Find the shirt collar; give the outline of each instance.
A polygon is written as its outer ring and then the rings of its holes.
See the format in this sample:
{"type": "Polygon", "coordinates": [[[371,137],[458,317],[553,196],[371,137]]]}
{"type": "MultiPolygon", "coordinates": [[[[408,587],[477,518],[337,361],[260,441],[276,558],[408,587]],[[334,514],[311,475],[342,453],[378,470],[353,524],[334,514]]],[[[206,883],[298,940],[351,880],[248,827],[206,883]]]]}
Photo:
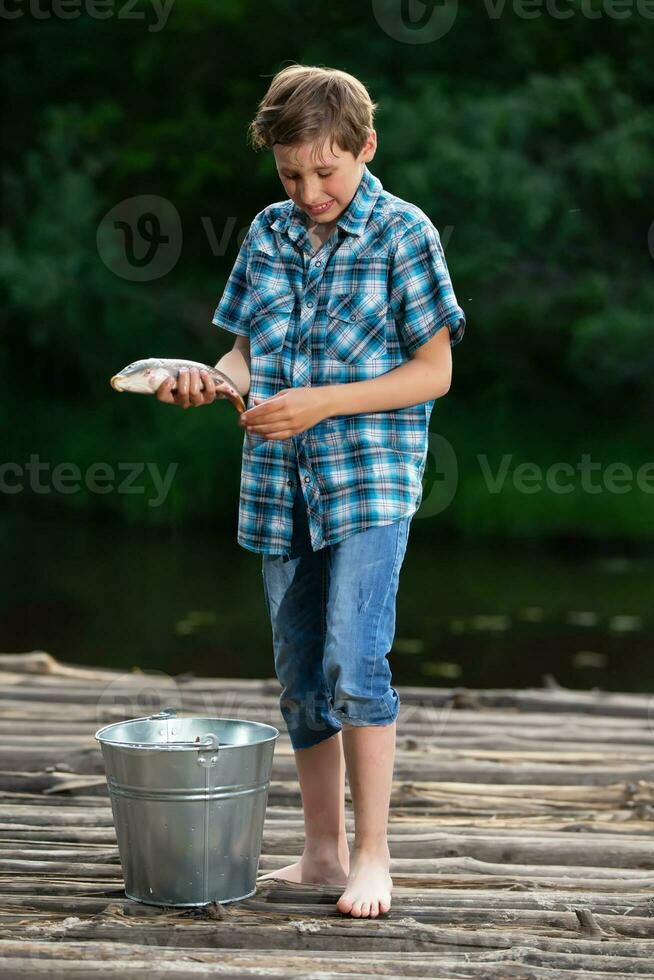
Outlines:
{"type": "MultiPolygon", "coordinates": [[[[354,196],[335,224],[347,233],[360,237],[363,233],[374,206],[383,188],[380,180],[372,174],[364,163],[362,176],[354,196]]],[[[285,205],[285,210],[270,224],[273,230],[287,233],[291,239],[295,241],[307,230],[306,215],[293,201],[289,200],[285,205]]]]}

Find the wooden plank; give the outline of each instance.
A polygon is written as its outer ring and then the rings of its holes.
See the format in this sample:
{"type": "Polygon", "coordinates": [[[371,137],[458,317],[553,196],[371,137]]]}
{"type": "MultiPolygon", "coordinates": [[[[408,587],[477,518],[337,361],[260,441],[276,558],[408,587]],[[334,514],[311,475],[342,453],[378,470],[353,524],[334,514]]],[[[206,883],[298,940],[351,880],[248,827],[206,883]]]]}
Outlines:
{"type": "MultiPolygon", "coordinates": [[[[388,915],[370,920],[341,915],[334,906],[342,888],[267,880],[250,899],[223,906],[171,910],[126,899],[101,752],[93,733],[104,724],[149,712],[140,707],[144,684],[165,703],[179,703],[181,715],[221,715],[264,721],[279,727],[259,865],[261,873],[293,862],[302,850],[304,828],[294,754],[279,713],[277,679],[166,678],[157,686],[140,674],[62,664],[40,650],[26,655],[0,655],[0,678],[5,681],[0,706],[0,972],[9,976],[142,977],[251,976],[319,978],[386,976],[535,978],[641,976],[654,978],[654,847],[654,739],[647,696],[563,691],[464,691],[454,688],[403,688],[389,826],[394,905],[388,915]]],[[[354,826],[348,789],[346,829],[352,841],[354,826]]]]}

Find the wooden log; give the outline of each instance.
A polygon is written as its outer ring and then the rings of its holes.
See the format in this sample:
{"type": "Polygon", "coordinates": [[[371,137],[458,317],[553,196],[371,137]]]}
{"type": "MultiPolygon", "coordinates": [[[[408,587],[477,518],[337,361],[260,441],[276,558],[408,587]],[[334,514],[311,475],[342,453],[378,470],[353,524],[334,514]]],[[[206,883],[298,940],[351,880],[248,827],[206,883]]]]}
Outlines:
{"type": "MultiPolygon", "coordinates": [[[[650,699],[644,695],[608,694],[604,692],[555,691],[530,689],[524,691],[502,690],[465,690],[450,688],[415,688],[400,686],[399,690],[406,714],[416,718],[416,711],[427,712],[449,707],[463,694],[483,708],[515,708],[525,712],[531,711],[598,715],[602,716],[650,719],[650,699]]],[[[256,682],[241,682],[227,678],[212,678],[212,685],[202,682],[202,689],[196,692],[187,686],[183,687],[185,703],[211,704],[211,693],[222,695],[241,689],[253,698],[268,695],[273,708],[280,692],[278,680],[272,678],[256,682]]],[[[65,687],[57,686],[13,685],[12,696],[25,701],[76,702],[83,704],[96,703],[99,691],[82,684],[65,687]]],[[[152,690],[176,689],[174,678],[162,678],[158,675],[152,679],[152,690]]],[[[79,673],[80,668],[70,667],[63,668],[79,673]]],[[[431,719],[439,724],[444,721],[441,717],[431,719]]],[[[108,675],[102,673],[102,679],[111,682],[108,675]]],[[[126,691],[134,688],[126,684],[126,691]]]]}
{"type": "MultiPolygon", "coordinates": [[[[598,916],[621,916],[654,922],[651,912],[651,893],[647,891],[617,894],[609,890],[600,891],[510,890],[492,887],[487,879],[486,886],[468,890],[436,888],[425,889],[393,885],[393,907],[397,912],[401,907],[417,917],[424,913],[450,914],[487,912],[491,919],[496,913],[528,911],[572,914],[571,910],[587,906],[598,916]]],[[[160,908],[139,903],[127,898],[123,889],[100,883],[89,885],[84,882],[49,879],[47,889],[38,889],[43,879],[29,876],[13,879],[7,876],[0,879],[0,908],[5,912],[15,909],[42,910],[60,913],[88,908],[93,911],[103,911],[108,904],[122,906],[124,914],[157,916],[160,908]]],[[[339,894],[337,886],[282,884],[269,879],[258,884],[255,896],[241,901],[238,906],[244,910],[259,910],[262,904],[282,906],[290,912],[308,908],[328,910],[339,894]]]]}
{"type": "MultiPolygon", "coordinates": [[[[377,970],[373,964],[366,970],[366,964],[359,961],[356,968],[347,969],[339,963],[336,973],[333,958],[321,969],[312,969],[314,958],[303,966],[275,968],[262,963],[260,967],[244,967],[220,965],[219,974],[207,955],[205,964],[186,959],[181,952],[177,958],[159,963],[154,971],[151,959],[129,960],[118,974],[118,966],[103,960],[86,960],[73,963],[50,960],[46,962],[13,958],[7,961],[14,976],[26,980],[40,980],[44,977],[55,977],[69,974],[77,980],[94,980],[98,975],[110,977],[120,976],[121,980],[139,980],[143,977],[173,977],[177,980],[191,980],[220,976],[221,980],[242,980],[247,977],[264,977],[276,980],[298,977],[304,980],[334,980],[341,976],[347,976],[349,980],[369,980],[370,976],[381,975],[387,980],[406,980],[407,976],[426,977],[437,980],[476,978],[507,980],[560,980],[566,974],[561,971],[576,968],[560,964],[565,958],[557,958],[555,969],[531,964],[527,967],[517,963],[509,963],[504,955],[494,954],[495,964],[487,957],[481,964],[438,957],[438,966],[418,966],[406,973],[403,964],[396,964],[397,973],[392,967],[377,970]]],[[[608,976],[628,976],[632,975],[589,971],[584,968],[583,976],[589,980],[604,980],[608,976]]],[[[654,978],[654,973],[644,973],[640,969],[637,975],[647,978],[654,978]]],[[[200,954],[194,953],[192,959],[198,959],[200,954]]]]}
{"type": "MultiPolygon", "coordinates": [[[[533,837],[499,837],[443,833],[436,831],[428,833],[395,834],[391,831],[387,836],[392,857],[398,859],[436,860],[444,858],[470,858],[490,864],[550,867],[554,865],[579,868],[602,868],[654,870],[654,848],[649,840],[593,840],[579,835],[541,840],[533,837]]],[[[7,861],[22,860],[59,861],[65,858],[72,862],[95,861],[108,864],[118,860],[117,846],[105,847],[100,844],[87,848],[75,840],[58,847],[45,841],[35,846],[26,846],[23,842],[0,841],[0,870],[7,861]]],[[[262,855],[265,860],[273,859],[275,855],[301,854],[304,842],[304,831],[291,834],[287,831],[276,833],[269,827],[264,827],[262,855]]]]}
{"type": "MultiPolygon", "coordinates": [[[[577,715],[557,716],[550,713],[542,715],[535,713],[522,714],[518,712],[506,714],[494,709],[475,713],[473,717],[464,712],[449,713],[435,731],[434,720],[427,712],[420,718],[415,710],[413,718],[405,719],[400,711],[402,722],[397,739],[418,737],[427,744],[438,744],[449,739],[455,743],[467,737],[490,738],[496,735],[519,738],[560,740],[575,743],[592,743],[603,738],[620,741],[633,739],[638,744],[651,744],[652,732],[648,719],[636,719],[583,715],[583,723],[577,715]]],[[[9,698],[0,701],[0,731],[10,733],[14,731],[27,733],[44,731],[77,730],[85,731],[98,720],[98,705],[72,704],[64,719],[46,704],[43,710],[48,714],[43,714],[28,702],[22,702],[19,707],[9,698]]],[[[112,715],[107,722],[125,720],[131,717],[124,705],[102,704],[102,711],[112,715]]],[[[247,707],[258,715],[271,710],[273,703],[269,698],[248,698],[247,707]]],[[[191,709],[193,702],[189,699],[188,708],[179,706],[178,717],[193,716],[197,713],[191,709]]],[[[135,705],[144,716],[149,712],[141,705],[135,705]]],[[[286,737],[287,733],[283,725],[279,737],[286,737]]],[[[99,698],[104,689],[94,688],[99,698]]],[[[189,696],[184,694],[184,704],[189,696]]]]}
{"type": "Polygon", "coordinates": [[[25,675],[55,675],[69,679],[77,678],[95,682],[101,680],[105,681],[114,679],[119,672],[109,669],[80,667],[76,665],[62,663],[45,651],[37,650],[26,653],[18,654],[0,653],[0,671],[25,675]]]}
{"type": "MultiPolygon", "coordinates": [[[[473,909],[421,907],[394,897],[393,902],[393,914],[402,917],[407,915],[419,923],[457,928],[480,925],[484,926],[493,921],[494,928],[500,931],[510,927],[521,927],[525,933],[574,934],[578,931],[592,939],[613,939],[630,938],[651,940],[654,936],[654,919],[650,916],[623,916],[611,914],[595,914],[585,908],[577,908],[572,912],[543,909],[530,909],[488,908],[481,897],[478,907],[473,909]]],[[[54,917],[52,906],[35,900],[32,906],[17,905],[10,911],[6,902],[0,902],[0,929],[10,934],[12,928],[36,924],[62,921],[67,917],[64,905],[71,911],[99,917],[106,912],[106,900],[102,905],[102,900],[77,897],[61,903],[54,917]]],[[[286,901],[285,915],[308,914],[315,918],[332,919],[334,914],[334,904],[292,904],[286,901]]],[[[170,911],[132,904],[118,906],[112,901],[112,908],[118,907],[122,915],[129,913],[130,919],[163,920],[170,911]]],[[[241,911],[269,914],[271,910],[268,902],[250,899],[240,904],[241,911]]],[[[334,892],[333,903],[337,900],[338,894],[334,892]]]]}
{"type": "MultiPolygon", "coordinates": [[[[118,943],[129,933],[130,942],[165,948],[182,944],[186,948],[252,949],[273,948],[283,943],[285,949],[311,948],[350,951],[381,949],[422,949],[470,951],[528,949],[538,957],[550,953],[596,958],[612,965],[614,958],[639,962],[643,972],[652,971],[652,942],[644,939],[598,940],[581,935],[546,935],[541,929],[534,935],[526,929],[517,932],[508,928],[483,928],[465,929],[420,923],[410,916],[393,916],[392,912],[373,920],[359,921],[348,916],[283,920],[233,910],[223,905],[219,919],[210,920],[210,925],[168,914],[157,919],[130,919],[102,914],[85,920],[73,915],[58,921],[43,919],[22,922],[21,933],[25,942],[50,940],[60,942],[77,940],[118,943]]],[[[11,941],[11,936],[4,927],[0,927],[0,940],[11,941]]]]}
{"type": "MultiPolygon", "coordinates": [[[[654,781],[654,763],[605,765],[597,764],[584,765],[522,762],[517,758],[513,764],[501,766],[466,760],[465,781],[473,782],[510,784],[514,783],[535,785],[541,784],[604,786],[620,782],[654,781]]],[[[4,772],[17,765],[22,772],[39,771],[46,765],[68,765],[76,772],[87,776],[105,772],[101,750],[90,745],[86,748],[63,751],[55,746],[18,747],[8,751],[0,745],[0,769],[4,772]]],[[[450,781],[461,775],[461,761],[436,761],[423,757],[407,759],[400,754],[396,757],[395,772],[397,779],[404,779],[413,774],[423,781],[450,781]]],[[[293,778],[296,773],[295,760],[275,753],[274,771],[277,778],[293,778]]]]}

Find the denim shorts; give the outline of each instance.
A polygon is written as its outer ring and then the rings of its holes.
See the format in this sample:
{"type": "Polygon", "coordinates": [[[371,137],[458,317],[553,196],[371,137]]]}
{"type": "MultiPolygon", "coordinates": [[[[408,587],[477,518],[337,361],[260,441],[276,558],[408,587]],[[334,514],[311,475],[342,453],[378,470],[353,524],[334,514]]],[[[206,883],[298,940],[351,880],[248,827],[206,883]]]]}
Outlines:
{"type": "Polygon", "coordinates": [[[290,555],[263,555],[262,566],[265,599],[271,623],[276,676],[281,683],[280,708],[294,749],[310,747],[339,732],[343,721],[354,726],[379,726],[392,724],[399,714],[400,696],[391,683],[391,669],[387,658],[393,644],[396,615],[395,604],[401,566],[406,552],[411,516],[386,525],[374,526],[315,552],[311,548],[305,500],[298,480],[293,513],[293,533],[290,555]]]}

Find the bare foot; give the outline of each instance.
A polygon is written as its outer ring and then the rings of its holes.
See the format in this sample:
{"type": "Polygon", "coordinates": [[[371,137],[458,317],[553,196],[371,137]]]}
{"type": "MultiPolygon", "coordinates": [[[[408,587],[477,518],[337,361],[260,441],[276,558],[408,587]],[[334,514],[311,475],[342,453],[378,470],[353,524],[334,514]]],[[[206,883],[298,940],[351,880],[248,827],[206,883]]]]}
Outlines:
{"type": "Polygon", "coordinates": [[[325,860],[313,859],[303,856],[300,860],[279,870],[269,872],[257,878],[257,884],[262,881],[272,879],[278,879],[290,882],[313,884],[331,884],[340,886],[346,884],[349,860],[342,862],[335,858],[325,860]]]}
{"type": "Polygon", "coordinates": [[[390,862],[390,854],[387,845],[385,849],[367,851],[354,848],[351,856],[350,869],[345,890],[336,903],[337,910],[355,917],[375,917],[390,910],[391,902],[392,879],[389,872],[390,862]]]}

